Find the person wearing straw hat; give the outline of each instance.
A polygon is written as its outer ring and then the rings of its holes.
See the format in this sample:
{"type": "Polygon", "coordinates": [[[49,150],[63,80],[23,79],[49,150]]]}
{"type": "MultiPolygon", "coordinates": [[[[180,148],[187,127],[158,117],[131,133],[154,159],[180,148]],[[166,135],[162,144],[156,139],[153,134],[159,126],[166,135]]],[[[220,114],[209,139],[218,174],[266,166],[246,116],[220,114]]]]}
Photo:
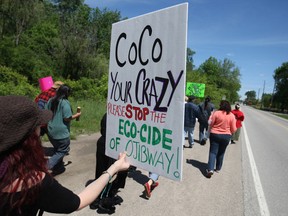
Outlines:
{"type": "Polygon", "coordinates": [[[43,109],[45,108],[45,104],[49,101],[48,100],[56,95],[56,92],[59,88],[61,86],[64,84],[62,81],[56,81],[52,86],[52,87],[40,93],[34,100],[38,105],[38,106],[43,109]]]}
{"type": "Polygon", "coordinates": [[[50,110],[39,109],[33,101],[24,96],[0,96],[0,198],[0,209],[1,215],[25,216],[27,215],[31,216],[42,215],[44,211],[54,213],[70,213],[83,208],[87,206],[96,199],[107,184],[117,172],[128,169],[130,165],[126,160],[126,153],[119,153],[119,159],[106,170],[101,176],[82,191],[78,195],[73,192],[59,183],[49,173],[46,167],[47,163],[41,143],[40,134],[40,125],[45,124],[51,119],[53,114],[50,110]]]}
{"type": "MultiPolygon", "coordinates": [[[[37,104],[39,108],[44,109],[45,109],[45,106],[49,100],[51,98],[55,96],[57,91],[58,90],[60,86],[64,85],[65,84],[61,81],[56,81],[52,86],[52,87],[40,93],[34,100],[37,104]]],[[[43,125],[41,128],[41,132],[40,135],[42,136],[46,134],[47,132],[47,125],[43,125]]]]}

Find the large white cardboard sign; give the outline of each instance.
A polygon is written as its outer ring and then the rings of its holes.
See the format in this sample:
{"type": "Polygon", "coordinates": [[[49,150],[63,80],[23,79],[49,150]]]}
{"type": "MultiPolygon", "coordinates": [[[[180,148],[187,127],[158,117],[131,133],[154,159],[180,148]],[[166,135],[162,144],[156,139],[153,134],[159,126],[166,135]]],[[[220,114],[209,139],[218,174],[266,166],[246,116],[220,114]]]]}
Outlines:
{"type": "Polygon", "coordinates": [[[109,72],[107,111],[106,155],[117,159],[120,152],[126,151],[128,160],[135,166],[179,182],[182,178],[183,147],[184,137],[184,103],[186,68],[187,28],[188,2],[148,14],[113,24],[112,29],[109,72]]]}

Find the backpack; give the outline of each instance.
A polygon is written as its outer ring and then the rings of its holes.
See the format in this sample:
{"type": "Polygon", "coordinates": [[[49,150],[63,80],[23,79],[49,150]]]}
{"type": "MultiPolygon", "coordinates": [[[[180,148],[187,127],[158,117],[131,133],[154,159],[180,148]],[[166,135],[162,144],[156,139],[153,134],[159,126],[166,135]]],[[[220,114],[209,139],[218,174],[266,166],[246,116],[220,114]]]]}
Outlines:
{"type": "Polygon", "coordinates": [[[199,113],[198,120],[200,124],[208,124],[208,120],[209,116],[207,110],[205,110],[201,104],[198,105],[199,109],[199,113]]]}
{"type": "Polygon", "coordinates": [[[47,101],[42,100],[44,99],[39,99],[37,103],[38,107],[41,109],[45,109],[45,104],[46,106],[47,101]]]}

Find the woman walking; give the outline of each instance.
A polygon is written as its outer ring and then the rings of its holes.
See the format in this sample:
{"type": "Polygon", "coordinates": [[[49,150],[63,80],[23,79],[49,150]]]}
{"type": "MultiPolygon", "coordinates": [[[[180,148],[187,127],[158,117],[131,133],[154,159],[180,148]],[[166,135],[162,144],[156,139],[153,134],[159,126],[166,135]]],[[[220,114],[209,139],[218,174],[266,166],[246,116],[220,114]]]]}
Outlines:
{"type": "Polygon", "coordinates": [[[206,177],[209,178],[213,175],[215,167],[216,162],[216,172],[219,172],[222,168],[224,156],[226,149],[231,139],[232,134],[237,130],[235,117],[233,113],[231,113],[231,106],[229,102],[225,100],[220,101],[220,106],[219,110],[215,111],[212,115],[209,121],[211,130],[209,140],[210,138],[210,146],[208,164],[208,168],[206,171],[206,177]]]}
{"type": "Polygon", "coordinates": [[[235,106],[235,110],[234,108],[231,112],[235,115],[236,122],[236,126],[237,130],[232,135],[231,144],[235,144],[235,141],[238,141],[240,134],[242,125],[242,121],[243,123],[245,116],[244,118],[244,114],[241,110],[240,112],[240,105],[238,102],[235,106]]]}
{"type": "Polygon", "coordinates": [[[46,105],[46,109],[50,109],[53,113],[53,117],[51,121],[50,120],[47,127],[48,131],[48,137],[50,141],[54,148],[54,154],[49,158],[48,165],[48,169],[52,170],[52,175],[56,175],[64,172],[65,170],[63,159],[65,155],[69,153],[70,147],[70,121],[77,118],[81,116],[81,112],[77,113],[73,115],[71,106],[68,98],[70,94],[70,88],[66,85],[62,85],[57,91],[56,96],[50,99],[46,105]]]}

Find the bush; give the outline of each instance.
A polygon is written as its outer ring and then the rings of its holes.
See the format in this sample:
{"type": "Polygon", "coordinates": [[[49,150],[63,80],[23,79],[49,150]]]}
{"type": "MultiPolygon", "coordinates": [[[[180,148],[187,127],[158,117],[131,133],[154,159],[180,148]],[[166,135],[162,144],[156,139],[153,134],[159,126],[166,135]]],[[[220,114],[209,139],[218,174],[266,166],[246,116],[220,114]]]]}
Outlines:
{"type": "Polygon", "coordinates": [[[4,66],[0,66],[0,94],[1,96],[10,95],[24,95],[33,98],[37,95],[39,90],[28,83],[28,78],[14,71],[10,68],[4,66]]]}

